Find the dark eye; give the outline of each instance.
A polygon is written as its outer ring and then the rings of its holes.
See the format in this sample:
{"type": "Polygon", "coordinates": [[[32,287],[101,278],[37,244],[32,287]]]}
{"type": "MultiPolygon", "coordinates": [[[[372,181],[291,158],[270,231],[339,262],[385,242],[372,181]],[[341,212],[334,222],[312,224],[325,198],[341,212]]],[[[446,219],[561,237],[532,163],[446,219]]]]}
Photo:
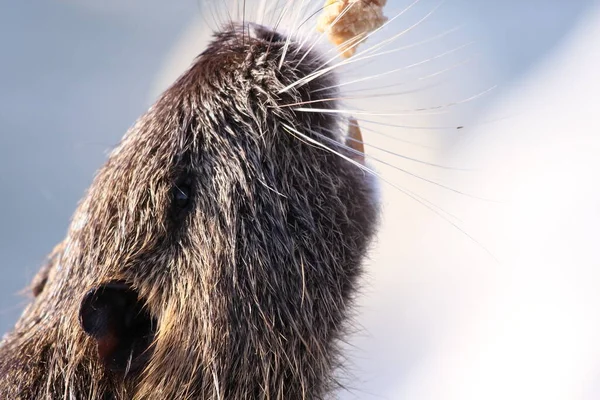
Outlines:
{"type": "Polygon", "coordinates": [[[177,184],[173,189],[173,201],[176,208],[182,209],[187,207],[190,201],[191,192],[190,185],[183,183],[181,184],[177,184]]]}

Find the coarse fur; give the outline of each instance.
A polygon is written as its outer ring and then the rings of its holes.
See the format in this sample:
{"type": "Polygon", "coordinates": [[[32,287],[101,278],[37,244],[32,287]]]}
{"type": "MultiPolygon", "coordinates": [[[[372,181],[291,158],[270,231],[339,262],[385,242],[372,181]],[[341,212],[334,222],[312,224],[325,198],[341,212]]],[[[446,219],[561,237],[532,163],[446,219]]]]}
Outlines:
{"type": "MultiPolygon", "coordinates": [[[[134,125],[100,171],[75,214],[69,232],[33,282],[34,299],[0,347],[0,399],[318,399],[326,397],[335,386],[333,373],[338,361],[338,346],[360,274],[360,265],[376,226],[378,213],[368,175],[346,159],[293,134],[287,125],[320,143],[323,136],[340,142],[344,136],[343,125],[333,113],[300,113],[284,105],[337,97],[333,72],[281,91],[323,65],[318,53],[258,25],[230,25],[221,30],[188,71],[134,125]],[[113,369],[101,361],[96,340],[82,329],[80,311],[85,294],[107,282],[123,282],[136,293],[148,318],[147,332],[130,345],[124,369],[113,369]],[[183,186],[190,188],[190,203],[180,208],[173,194],[183,186]]],[[[336,101],[318,102],[318,108],[336,108],[336,101]]],[[[343,148],[334,150],[351,157],[343,148]]]]}

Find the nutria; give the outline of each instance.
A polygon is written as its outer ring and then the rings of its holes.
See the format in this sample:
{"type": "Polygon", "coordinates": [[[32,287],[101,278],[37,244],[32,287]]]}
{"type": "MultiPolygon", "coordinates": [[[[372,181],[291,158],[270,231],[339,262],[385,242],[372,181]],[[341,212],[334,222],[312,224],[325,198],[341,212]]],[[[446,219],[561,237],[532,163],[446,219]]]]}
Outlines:
{"type": "MultiPolygon", "coordinates": [[[[289,87],[324,65],[319,52],[261,26],[232,24],[214,35],[214,40],[192,65],[131,128],[100,171],[74,215],[69,231],[32,284],[34,297],[12,332],[5,336],[0,348],[0,399],[317,399],[326,397],[335,386],[334,371],[339,361],[338,341],[343,334],[365,254],[377,223],[378,211],[369,175],[351,161],[352,153],[343,146],[348,122],[334,113],[300,112],[290,104],[338,98],[334,71],[289,87]]],[[[319,101],[318,108],[337,108],[336,100],[319,101]]]]}

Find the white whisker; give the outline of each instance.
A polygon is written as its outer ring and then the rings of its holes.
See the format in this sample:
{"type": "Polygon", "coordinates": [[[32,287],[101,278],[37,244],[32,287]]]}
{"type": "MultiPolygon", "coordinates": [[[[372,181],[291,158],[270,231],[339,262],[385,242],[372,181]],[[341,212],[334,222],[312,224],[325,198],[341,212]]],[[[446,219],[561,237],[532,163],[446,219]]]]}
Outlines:
{"type": "Polygon", "coordinates": [[[370,112],[356,109],[352,110],[336,109],[308,108],[301,107],[299,108],[295,108],[292,110],[299,112],[332,114],[355,115],[382,116],[421,116],[438,115],[446,113],[441,111],[431,112],[424,112],[428,109],[423,109],[401,110],[397,112],[370,112]]]}
{"type": "MultiPolygon", "coordinates": [[[[362,144],[369,147],[376,149],[399,158],[425,165],[443,169],[462,171],[470,171],[467,169],[452,167],[445,166],[413,158],[396,153],[370,144],[366,142],[355,139],[347,136],[345,139],[353,142],[362,144]]],[[[327,129],[321,128],[335,136],[336,133],[333,129],[327,129]]],[[[349,127],[350,126],[356,127],[362,130],[363,128],[357,124],[349,123],[349,127]]],[[[310,131],[316,135],[320,135],[321,134],[312,130],[310,131]]],[[[323,137],[329,140],[334,140],[329,138],[323,137]]]]}
{"type": "MultiPolygon", "coordinates": [[[[319,133],[311,130],[312,133],[326,141],[342,148],[345,150],[357,155],[362,156],[397,170],[403,173],[446,190],[468,197],[478,200],[488,202],[499,203],[495,200],[489,199],[467,193],[453,188],[433,180],[424,177],[385,161],[368,154],[363,153],[335,140],[319,133]]],[[[395,153],[390,153],[396,156],[420,163],[445,169],[468,171],[465,169],[461,169],[442,166],[403,156],[395,153]]],[[[389,152],[363,142],[348,137],[345,138],[388,153],[389,152]]]]}
{"type": "MultiPolygon", "coordinates": [[[[363,124],[359,127],[361,131],[365,131],[388,138],[391,140],[400,142],[409,145],[426,149],[437,149],[437,147],[426,145],[403,139],[393,135],[387,134],[375,129],[369,128],[363,124]]],[[[349,124],[353,126],[358,126],[358,124],[349,124]]]]}
{"type": "Polygon", "coordinates": [[[495,260],[497,261],[496,257],[480,242],[470,235],[456,223],[446,216],[450,216],[455,219],[457,218],[433,203],[410,191],[395,184],[384,178],[378,173],[356,161],[330,148],[314,139],[311,138],[288,125],[284,124],[284,126],[289,133],[297,137],[299,136],[306,141],[315,145],[340,157],[355,166],[379,179],[383,182],[398,190],[407,196],[436,214],[450,224],[483,250],[495,260]]]}
{"type": "MultiPolygon", "coordinates": [[[[320,5],[299,25],[302,26],[308,22],[321,12],[326,8],[326,6],[322,6],[320,5]]],[[[310,37],[308,33],[304,35],[304,37],[300,43],[300,44],[294,53],[294,55],[297,55],[301,48],[302,50],[306,44],[306,43],[310,37]]]]}
{"type": "MultiPolygon", "coordinates": [[[[382,51],[363,58],[364,61],[369,60],[369,62],[360,64],[354,63],[352,64],[352,68],[348,68],[345,74],[347,75],[356,73],[357,70],[363,69],[373,64],[377,60],[373,60],[377,57],[390,54],[398,52],[407,50],[414,47],[421,46],[439,39],[442,38],[459,29],[461,27],[456,27],[447,31],[430,38],[417,42],[407,45],[401,46],[397,48],[385,51],[382,51]]],[[[324,90],[324,88],[319,90],[324,90]]]]}
{"type": "Polygon", "coordinates": [[[297,108],[294,108],[294,111],[305,112],[310,112],[317,113],[317,112],[333,114],[347,114],[366,115],[389,116],[423,115],[437,115],[439,112],[435,110],[441,110],[463,104],[479,98],[495,89],[497,86],[493,86],[481,92],[466,99],[435,106],[418,108],[407,110],[400,110],[397,112],[370,113],[365,111],[357,110],[328,109],[310,108],[301,107],[297,108]],[[428,113],[431,111],[435,111],[437,112],[428,113]]]}
{"type": "MultiPolygon", "coordinates": [[[[416,78],[410,81],[404,81],[386,85],[384,86],[372,86],[367,88],[344,90],[344,94],[351,93],[370,91],[388,89],[392,87],[402,86],[411,83],[415,83],[430,79],[436,77],[452,70],[466,64],[471,61],[475,57],[470,57],[451,66],[421,77],[416,78]]],[[[329,88],[334,88],[340,85],[332,86],[329,88]]],[[[318,91],[323,89],[318,89],[312,92],[318,91]]]]}
{"type": "MultiPolygon", "coordinates": [[[[289,47],[291,40],[291,35],[287,35],[286,41],[283,49],[278,68],[281,69],[283,63],[289,47]]],[[[288,0],[285,7],[284,14],[288,11],[289,7],[292,3],[293,0],[288,0]]]]}
{"type": "MultiPolygon", "coordinates": [[[[364,50],[356,55],[353,59],[380,47],[384,46],[389,43],[395,40],[406,33],[413,29],[430,16],[439,6],[438,4],[435,8],[419,21],[403,31],[369,48],[364,50]]],[[[357,46],[378,32],[386,27],[392,22],[410,10],[414,6],[422,0],[416,0],[396,15],[387,21],[383,25],[362,37],[360,41],[354,44],[349,48],[344,50],[349,50],[357,46]]],[[[338,58],[337,54],[336,56],[327,61],[324,65],[328,64],[338,58]]]]}
{"type": "Polygon", "coordinates": [[[267,0],[260,0],[259,4],[256,11],[256,16],[255,20],[258,21],[261,25],[264,24],[264,21],[266,9],[266,4],[267,0]]]}
{"type": "MultiPolygon", "coordinates": [[[[275,24],[274,25],[272,29],[273,31],[277,31],[281,23],[285,17],[287,12],[288,7],[287,6],[292,0],[287,0],[287,2],[282,11],[280,12],[275,24]]],[[[279,5],[279,1],[281,0],[277,0],[277,5],[279,5]]],[[[275,12],[272,13],[275,14],[275,12]]]]}
{"type": "MultiPolygon", "coordinates": [[[[366,60],[365,59],[374,57],[377,55],[363,56],[376,49],[380,48],[390,42],[405,34],[419,25],[436,11],[439,5],[415,24],[394,36],[359,53],[353,57],[342,61],[330,66],[327,66],[330,62],[335,60],[336,57],[326,62],[314,72],[285,87],[278,92],[280,94],[296,86],[305,84],[341,66],[366,60]]],[[[409,9],[422,0],[417,0],[404,10],[377,29],[368,34],[357,43],[353,44],[351,48],[358,45],[372,35],[382,29],[409,9]]]]}
{"type": "MultiPolygon", "coordinates": [[[[293,24],[294,28],[292,29],[292,33],[287,36],[286,44],[285,44],[279,64],[279,68],[281,68],[285,59],[285,57],[289,48],[290,43],[294,34],[299,31],[300,27],[307,21],[305,20],[300,22],[304,14],[302,11],[303,9],[306,10],[305,3],[306,5],[306,0],[302,0],[299,6],[294,9],[298,12],[293,19],[293,24]]],[[[297,52],[300,47],[296,48],[296,52],[297,52]]]]}
{"type": "MultiPolygon", "coordinates": [[[[357,118],[357,122],[358,121],[365,123],[373,124],[377,125],[390,127],[411,130],[430,130],[434,131],[447,130],[456,130],[462,128],[461,126],[428,126],[406,125],[394,124],[386,123],[379,121],[375,121],[362,118],[357,118]]],[[[361,127],[363,126],[361,123],[361,127]]]]}
{"type": "Polygon", "coordinates": [[[347,161],[356,166],[365,172],[387,183],[396,189],[428,208],[435,212],[443,218],[451,222],[448,218],[451,218],[460,221],[460,219],[428,200],[408,189],[399,186],[382,177],[379,173],[352,159],[334,150],[320,142],[300,132],[294,128],[286,124],[283,124],[290,134],[297,135],[305,141],[315,146],[323,149],[347,161]]]}
{"type": "Polygon", "coordinates": [[[294,103],[279,105],[278,104],[277,108],[285,108],[295,106],[311,104],[325,103],[335,101],[339,101],[356,100],[378,98],[395,97],[414,93],[437,86],[438,85],[429,85],[431,86],[417,88],[409,90],[387,93],[365,95],[351,96],[336,97],[319,99],[304,101],[294,103]]]}
{"type": "MultiPolygon", "coordinates": [[[[300,65],[304,60],[313,50],[316,45],[327,35],[325,31],[320,34],[310,47],[305,51],[303,55],[297,63],[296,65],[300,65]]],[[[355,3],[351,3],[342,10],[342,11],[334,20],[329,26],[330,28],[335,26],[352,7],[355,3]]],[[[326,7],[334,5],[333,3],[326,6],[326,7]]],[[[416,0],[419,1],[421,0],[416,0]]]]}
{"type": "MultiPolygon", "coordinates": [[[[417,159],[410,157],[397,153],[385,149],[353,138],[347,137],[346,139],[356,143],[359,143],[383,152],[394,156],[400,158],[421,164],[430,166],[447,170],[460,171],[472,171],[472,170],[464,168],[455,167],[451,167],[429,162],[417,159]]],[[[359,125],[352,125],[355,126],[359,125]]]]}
{"type": "Polygon", "coordinates": [[[246,21],[246,0],[242,0],[243,3],[242,8],[242,42],[243,44],[245,39],[246,21]]]}
{"type": "MultiPolygon", "coordinates": [[[[375,79],[402,71],[406,71],[444,57],[451,54],[455,53],[473,44],[475,42],[470,42],[444,52],[437,55],[424,60],[401,67],[397,68],[378,74],[365,77],[342,83],[336,85],[315,90],[316,91],[320,91],[336,87],[340,87],[367,81],[371,79],[375,79]]],[[[395,50],[393,51],[404,50],[415,46],[417,44],[413,44],[395,50]]],[[[374,57],[379,54],[375,54],[368,57],[374,57]]]]}

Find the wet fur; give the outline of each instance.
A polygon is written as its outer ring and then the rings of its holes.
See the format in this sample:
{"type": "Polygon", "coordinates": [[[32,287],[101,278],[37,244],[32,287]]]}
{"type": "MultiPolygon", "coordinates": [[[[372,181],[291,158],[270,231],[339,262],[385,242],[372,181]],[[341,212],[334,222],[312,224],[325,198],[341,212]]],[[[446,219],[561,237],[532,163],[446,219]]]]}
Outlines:
{"type": "MultiPolygon", "coordinates": [[[[284,105],[317,98],[336,98],[334,89],[313,94],[314,89],[332,86],[334,77],[330,74],[277,96],[277,91],[315,70],[322,62],[314,51],[296,66],[303,53],[293,41],[281,69],[277,68],[285,39],[257,30],[243,36],[239,26],[223,30],[192,66],[128,132],[99,173],[75,214],[67,237],[55,250],[33,284],[35,298],[0,347],[0,399],[317,399],[325,397],[334,387],[333,371],[338,361],[338,346],[361,269],[360,265],[376,224],[377,210],[365,173],[336,155],[296,138],[281,126],[287,123],[317,140],[310,130],[332,138],[331,130],[343,131],[335,116],[319,113],[296,113],[284,105]],[[110,371],[99,362],[95,343],[80,327],[77,315],[82,300],[88,290],[113,279],[126,282],[136,290],[153,320],[152,343],[141,355],[133,358],[125,371],[110,371]],[[192,203],[182,211],[173,205],[172,192],[181,181],[192,187],[192,203]]],[[[336,107],[335,102],[324,102],[317,106],[336,107]]]]}

